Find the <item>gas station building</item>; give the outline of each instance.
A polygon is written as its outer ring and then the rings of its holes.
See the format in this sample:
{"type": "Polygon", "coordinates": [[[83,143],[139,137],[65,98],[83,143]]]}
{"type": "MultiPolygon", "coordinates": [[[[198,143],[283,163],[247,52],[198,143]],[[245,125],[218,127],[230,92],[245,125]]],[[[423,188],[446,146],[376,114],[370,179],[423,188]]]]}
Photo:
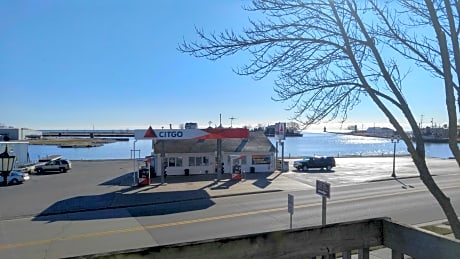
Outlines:
{"type": "Polygon", "coordinates": [[[157,176],[166,167],[167,175],[215,174],[219,170],[224,173],[232,173],[235,166],[240,166],[242,172],[252,173],[261,172],[271,172],[275,171],[275,147],[265,135],[260,131],[251,132],[246,129],[200,129],[166,130],[162,132],[158,130],[153,131],[150,127],[145,133],[144,138],[152,138],[153,157],[155,161],[155,170],[157,176]],[[221,154],[223,167],[218,165],[219,145],[221,154]],[[204,135],[195,137],[193,136],[200,131],[204,131],[204,135]],[[243,138],[238,137],[244,135],[243,138]]]}

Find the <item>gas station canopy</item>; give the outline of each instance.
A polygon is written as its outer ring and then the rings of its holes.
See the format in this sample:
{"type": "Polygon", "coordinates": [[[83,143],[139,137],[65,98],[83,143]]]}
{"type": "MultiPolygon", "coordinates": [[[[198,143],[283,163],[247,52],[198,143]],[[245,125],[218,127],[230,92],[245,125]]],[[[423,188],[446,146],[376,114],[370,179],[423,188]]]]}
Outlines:
{"type": "Polygon", "coordinates": [[[199,139],[213,139],[236,138],[249,138],[249,130],[244,128],[218,128],[196,129],[153,129],[150,127],[146,130],[135,130],[135,139],[147,139],[170,140],[199,139]]]}

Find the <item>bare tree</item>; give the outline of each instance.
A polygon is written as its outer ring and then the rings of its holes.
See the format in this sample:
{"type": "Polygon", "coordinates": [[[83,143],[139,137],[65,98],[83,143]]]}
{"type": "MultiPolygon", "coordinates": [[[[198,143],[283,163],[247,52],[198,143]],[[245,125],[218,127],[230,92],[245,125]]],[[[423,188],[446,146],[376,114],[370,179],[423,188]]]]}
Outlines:
{"type": "MultiPolygon", "coordinates": [[[[206,33],[200,29],[195,30],[200,39],[195,42],[184,42],[179,46],[179,50],[197,57],[202,57],[214,60],[240,52],[247,52],[252,57],[247,64],[234,70],[238,74],[252,76],[256,79],[261,79],[270,74],[275,74],[277,78],[275,82],[276,101],[286,101],[290,103],[288,109],[294,112],[294,119],[305,126],[327,120],[346,120],[348,112],[358,104],[361,98],[370,98],[385,115],[404,141],[423,182],[441,206],[451,226],[456,238],[460,238],[460,223],[449,198],[443,193],[431,175],[425,159],[425,145],[420,129],[405,97],[402,84],[407,72],[402,72],[398,66],[397,57],[412,56],[415,63],[423,62],[423,57],[411,52],[412,43],[408,37],[396,38],[400,35],[407,35],[400,32],[394,19],[387,15],[400,5],[378,1],[330,0],[253,0],[251,6],[244,8],[249,11],[263,12],[265,19],[260,21],[250,21],[251,26],[240,33],[228,30],[220,33],[206,33]],[[415,144],[403,128],[403,124],[409,124],[413,133],[415,144]],[[389,44],[389,38],[398,42],[399,48],[389,44]],[[387,21],[382,25],[378,21],[387,21]]],[[[443,45],[442,37],[437,48],[432,47],[423,52],[442,62],[436,66],[441,77],[448,77],[448,69],[453,68],[446,65],[450,52],[438,51],[443,45]]],[[[451,89],[458,89],[457,85],[446,83],[445,90],[447,111],[449,115],[449,128],[453,127],[451,120],[456,119],[456,103],[451,101],[452,93],[451,89]]],[[[439,29],[435,21],[439,14],[428,0],[424,6],[429,10],[433,9],[434,13],[425,18],[432,23],[432,28],[439,29]]],[[[415,12],[406,1],[400,1],[406,12],[415,12]]],[[[439,40],[443,34],[436,31],[439,40]]],[[[432,39],[427,39],[432,43],[437,42],[432,39]]],[[[455,6],[458,14],[458,2],[455,6]]],[[[455,20],[458,24],[458,16],[455,20]]]]}
{"type": "Polygon", "coordinates": [[[457,117],[456,106],[460,109],[460,75],[459,71],[460,67],[460,52],[458,35],[460,31],[459,17],[460,11],[460,2],[456,0],[454,1],[445,0],[431,1],[427,0],[423,2],[407,0],[399,0],[400,7],[391,10],[377,6],[377,1],[373,3],[378,19],[382,22],[379,28],[381,35],[388,40],[388,46],[392,48],[404,57],[414,61],[415,64],[425,69],[434,76],[443,79],[445,90],[447,113],[448,117],[449,147],[460,166],[460,152],[457,144],[458,134],[457,125],[458,121],[457,117]],[[455,98],[455,92],[457,95],[457,104],[455,98]],[[428,33],[420,33],[421,30],[428,33]]]}

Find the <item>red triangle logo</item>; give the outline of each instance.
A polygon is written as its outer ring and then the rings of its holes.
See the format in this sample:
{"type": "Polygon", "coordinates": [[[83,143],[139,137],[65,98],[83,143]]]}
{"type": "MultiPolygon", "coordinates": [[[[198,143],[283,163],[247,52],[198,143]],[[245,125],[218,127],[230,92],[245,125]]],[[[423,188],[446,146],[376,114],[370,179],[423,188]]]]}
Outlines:
{"type": "Polygon", "coordinates": [[[150,125],[149,127],[146,131],[144,135],[144,138],[157,138],[157,137],[154,131],[150,125]]]}

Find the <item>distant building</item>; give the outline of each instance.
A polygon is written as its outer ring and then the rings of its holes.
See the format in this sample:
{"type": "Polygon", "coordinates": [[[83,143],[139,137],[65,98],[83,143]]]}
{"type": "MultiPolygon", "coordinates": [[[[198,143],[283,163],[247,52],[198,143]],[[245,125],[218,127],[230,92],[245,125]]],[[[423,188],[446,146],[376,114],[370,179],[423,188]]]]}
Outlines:
{"type": "Polygon", "coordinates": [[[367,134],[383,136],[392,136],[396,134],[394,130],[389,128],[383,127],[369,127],[366,131],[367,134]]]}
{"type": "Polygon", "coordinates": [[[10,141],[19,140],[23,140],[35,138],[41,138],[43,132],[26,128],[21,128],[5,127],[1,127],[0,130],[0,141],[4,141],[3,140],[7,141],[12,140],[10,141]]]}
{"type": "Polygon", "coordinates": [[[187,122],[186,124],[185,122],[185,129],[196,129],[198,128],[198,124],[196,123],[191,122],[187,122]]]}
{"type": "Polygon", "coordinates": [[[358,132],[358,128],[357,125],[351,125],[347,127],[347,130],[351,130],[353,132],[358,132]]]}
{"type": "MultiPolygon", "coordinates": [[[[303,135],[301,132],[293,128],[286,127],[285,132],[285,136],[288,137],[302,137],[303,135]]],[[[269,126],[265,127],[264,132],[265,136],[270,137],[275,137],[275,126],[277,125],[267,125],[269,126]]]]}

